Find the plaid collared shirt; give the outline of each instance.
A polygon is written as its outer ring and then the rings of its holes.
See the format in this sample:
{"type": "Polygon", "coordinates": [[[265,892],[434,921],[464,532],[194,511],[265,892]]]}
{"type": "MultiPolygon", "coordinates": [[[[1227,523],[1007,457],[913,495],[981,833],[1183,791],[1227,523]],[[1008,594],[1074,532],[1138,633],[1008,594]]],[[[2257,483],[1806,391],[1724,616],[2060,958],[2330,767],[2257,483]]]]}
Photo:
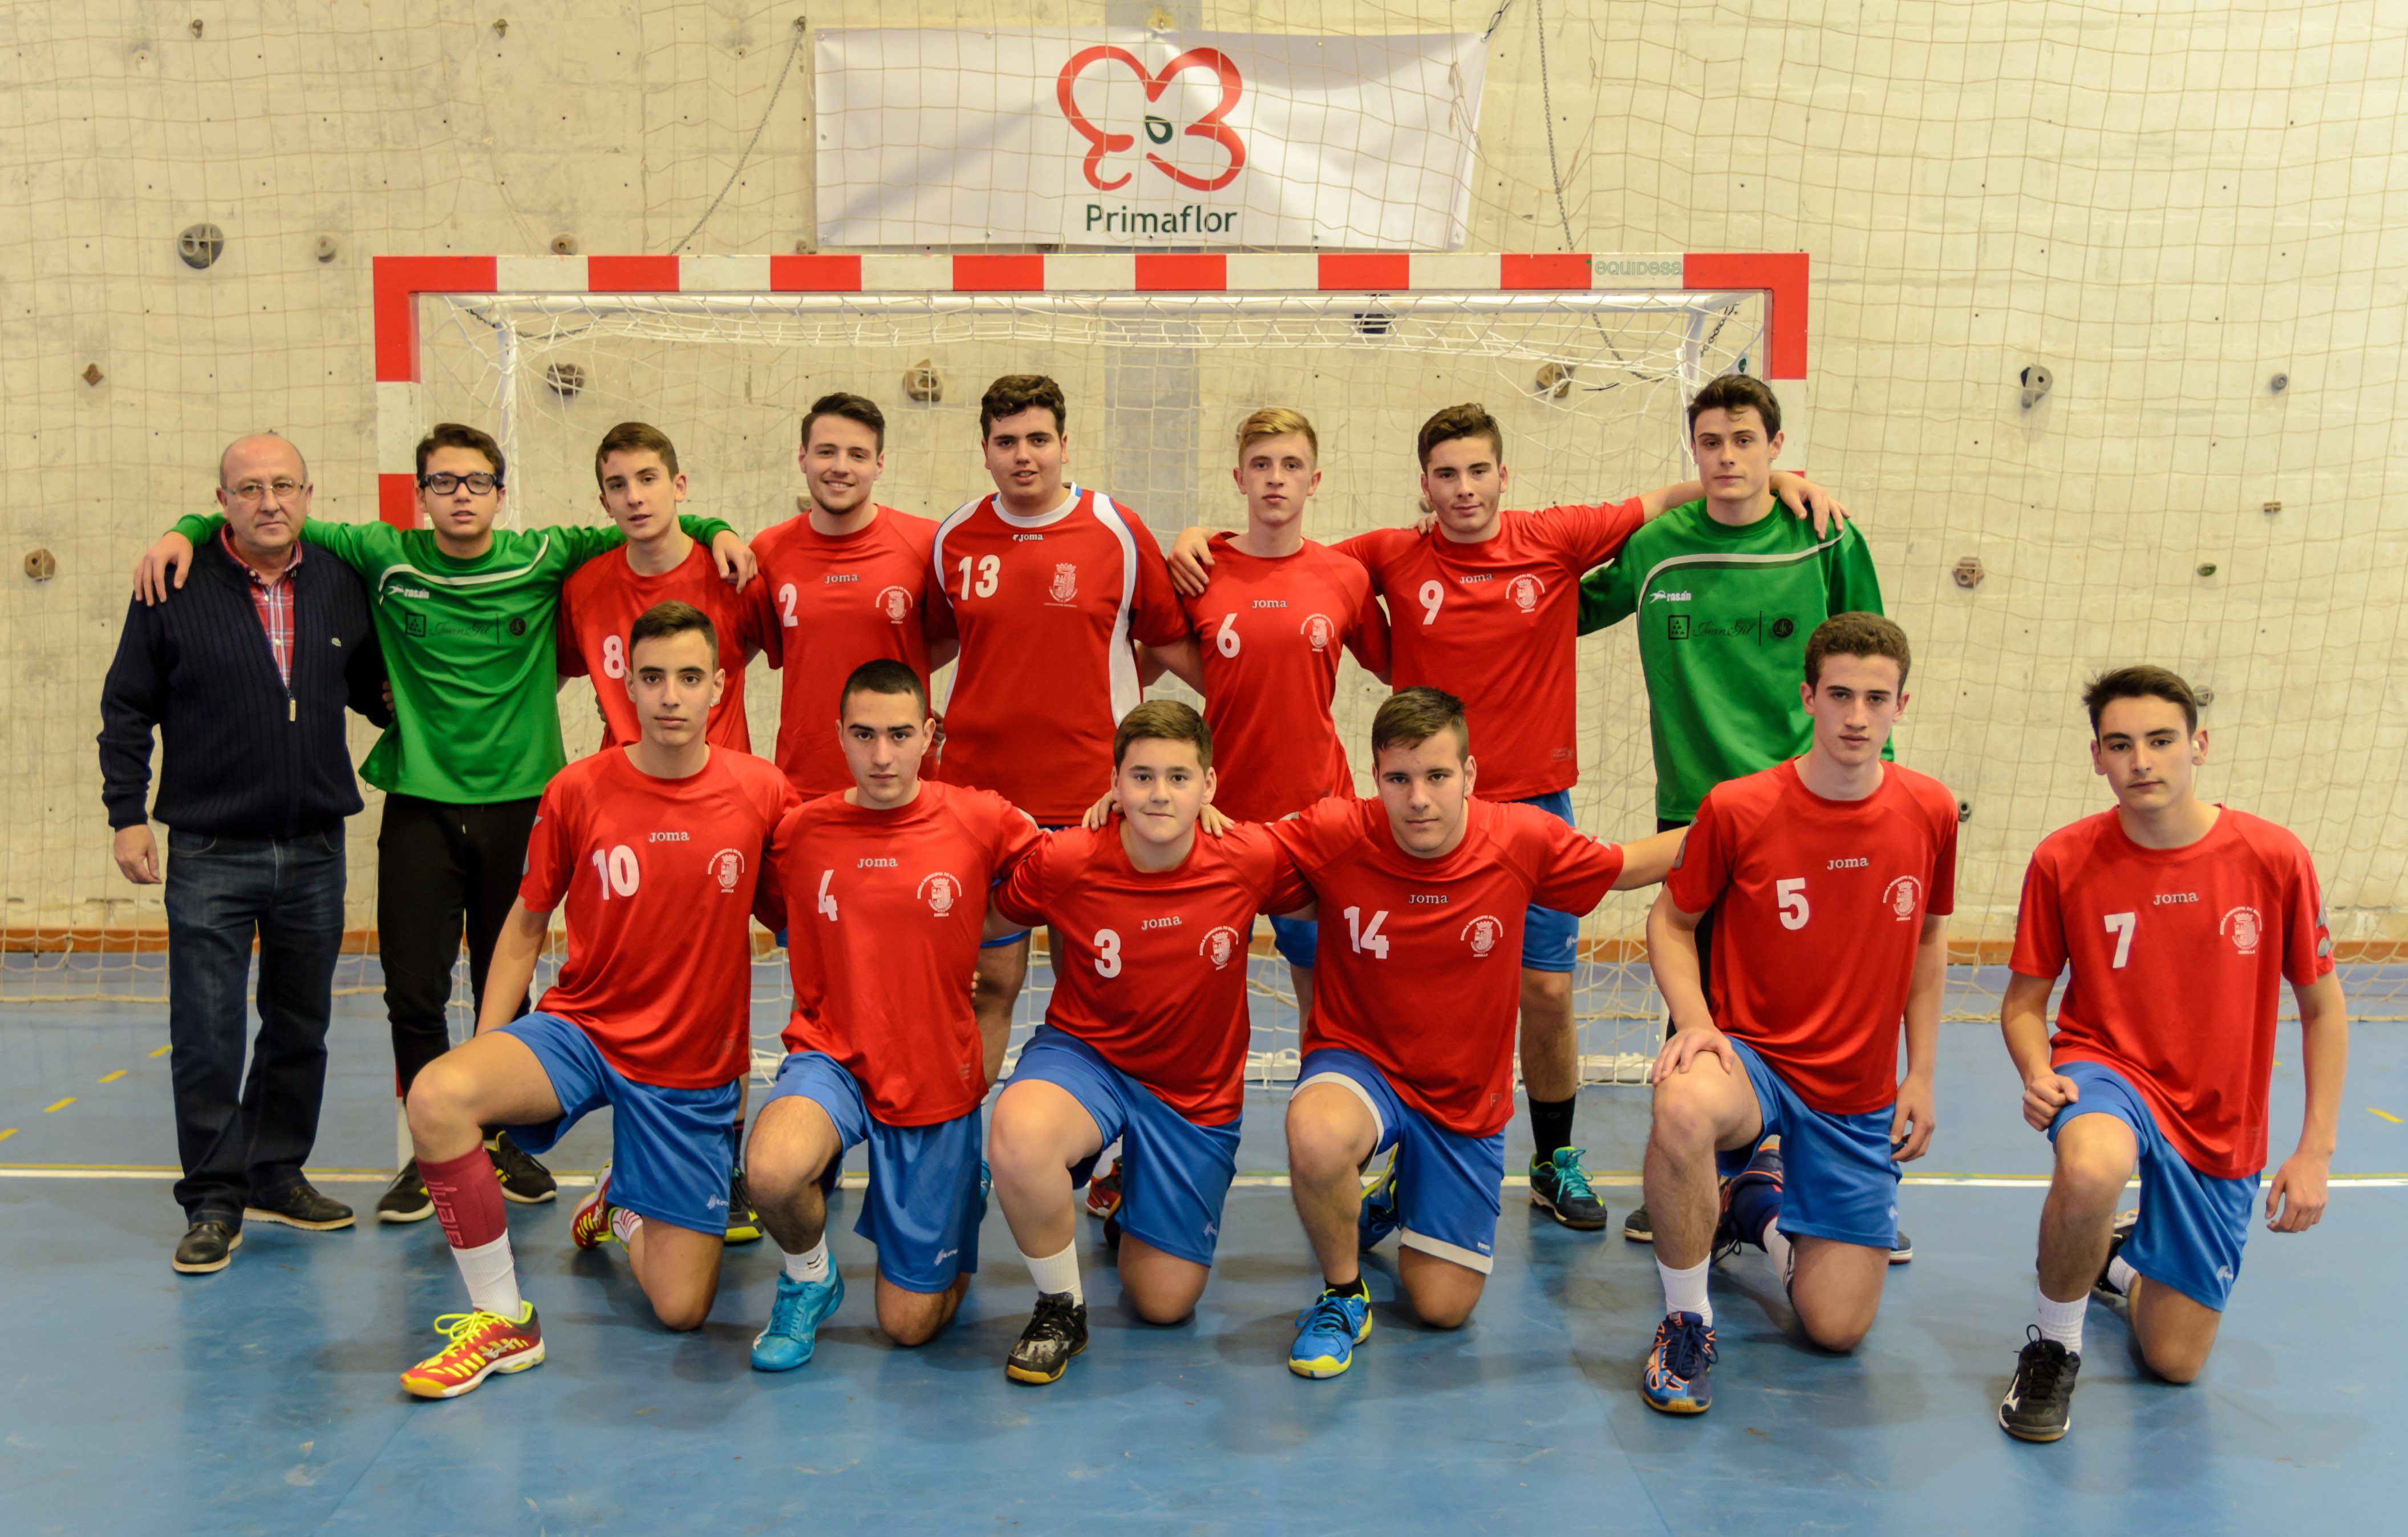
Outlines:
{"type": "Polygon", "coordinates": [[[294,574],[304,555],[297,540],[283,572],[272,581],[265,579],[239,554],[226,531],[220,538],[226,553],[243,569],[250,579],[250,593],[283,682],[290,690],[294,636],[294,574]]]}

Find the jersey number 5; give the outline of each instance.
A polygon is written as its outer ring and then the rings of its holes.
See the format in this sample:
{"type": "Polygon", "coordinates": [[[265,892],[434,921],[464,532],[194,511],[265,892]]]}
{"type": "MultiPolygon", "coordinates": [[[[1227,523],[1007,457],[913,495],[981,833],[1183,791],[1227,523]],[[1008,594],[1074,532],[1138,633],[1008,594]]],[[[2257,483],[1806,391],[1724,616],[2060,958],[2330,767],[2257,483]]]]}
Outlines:
{"type": "Polygon", "coordinates": [[[1812,912],[1805,892],[1806,882],[1804,878],[1776,880],[1775,887],[1780,921],[1785,928],[1792,930],[1803,929],[1809,920],[1812,912]]]}

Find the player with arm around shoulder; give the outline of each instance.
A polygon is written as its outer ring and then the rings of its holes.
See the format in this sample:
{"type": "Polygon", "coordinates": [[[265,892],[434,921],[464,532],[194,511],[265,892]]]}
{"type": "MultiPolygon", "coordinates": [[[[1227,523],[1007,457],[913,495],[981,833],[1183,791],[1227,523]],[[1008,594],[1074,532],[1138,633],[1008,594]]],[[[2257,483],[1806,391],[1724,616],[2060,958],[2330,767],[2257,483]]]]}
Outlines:
{"type": "Polygon", "coordinates": [[[2263,1191],[2264,1218],[2273,1233],[2301,1233],[2323,1216],[2347,1056],[2347,1024],[2313,859],[2295,835],[2257,816],[2200,800],[2193,781],[2209,750],[2190,685],[2163,668],[2138,665],[2102,674],[2086,691],[2095,771],[2108,780],[2117,805],[2052,834],[2036,851],[2026,876],[2001,1026],[2023,1086],[2024,1118],[2054,1141],[2055,1169],[2039,1231],[2037,1316],[1997,1417],[2018,1439],[2048,1443],[2066,1434],[2090,1300],[2126,1303],[2142,1362],[2162,1380],[2188,1384],[2204,1368],[2235,1281],[2267,1158],[2268,1108],[2281,984],[2287,980],[2299,1003],[2306,1106],[2299,1143],[2263,1191]],[[2052,1040],[2045,1011],[2057,977],[2071,969],[2052,1040]],[[2141,1184],[2138,1214],[2115,1212],[2136,1170],[2141,1184]]]}
{"type": "Polygon", "coordinates": [[[1823,622],[1807,643],[1801,695],[1813,722],[1813,744],[1801,757],[1710,789],[1648,921],[1649,959],[1676,1028],[1653,1068],[1652,1126],[1641,1175],[1667,1308],[1641,1380],[1644,1402],[1668,1414],[1703,1413],[1716,1348],[1707,1276],[1713,1256],[1752,1243],[1771,1257],[1807,1339],[1827,1351],[1853,1351],[1874,1321],[1896,1233],[1899,1162],[1923,1156],[1934,1132],[1934,1061],[1945,970],[1944,917],[1953,910],[1957,815],[1954,797],[1938,780],[1882,761],[1883,747],[1908,703],[1909,644],[1899,626],[1880,615],[1848,612],[1823,622]],[[1723,937],[1709,994],[1701,986],[1695,929],[1711,909],[1723,937]],[[1901,1019],[1908,1058],[1902,1082],[1897,1069],[1901,1019]]]}

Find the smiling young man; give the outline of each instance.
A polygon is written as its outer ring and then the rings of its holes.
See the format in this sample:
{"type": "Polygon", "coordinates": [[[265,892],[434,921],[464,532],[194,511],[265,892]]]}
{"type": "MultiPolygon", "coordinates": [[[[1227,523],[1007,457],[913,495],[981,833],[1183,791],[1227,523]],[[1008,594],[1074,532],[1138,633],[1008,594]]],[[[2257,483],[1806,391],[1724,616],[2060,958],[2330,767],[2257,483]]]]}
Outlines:
{"type": "Polygon", "coordinates": [[[2085,692],[2094,770],[2108,780],[2117,805],[2052,834],[2034,854],[2026,879],[2001,1028],[2023,1086],[2023,1116],[2054,1141],[2055,1168],[2038,1234],[2038,1314],[1997,1418],[2017,1439],[2048,1443],[2066,1434],[2090,1298],[2125,1303],[2143,1363],[2163,1381],[2188,1384],[2204,1368],[2237,1276],[2268,1154],[2268,1107],[2281,985],[2287,980],[2299,1005],[2306,1109],[2298,1144],[2262,1192],[2269,1230],[2295,1234],[2316,1225],[2325,1209],[2348,1048],[2346,1017],[2313,858],[2296,837],[2272,822],[2198,798],[2194,773],[2209,755],[2197,697],[2185,680],[2162,668],[2137,665],[2102,674],[2085,692]],[[2071,970],[2051,1039],[2045,1011],[2057,976],[2071,970]],[[2116,1215],[2125,1184],[2138,1171],[2138,1213],[2116,1215]]]}
{"type": "Polygon", "coordinates": [[[1145,1322],[1168,1325],[1189,1316],[1207,1284],[1238,1147],[1248,1039],[1247,941],[1256,913],[1292,912],[1308,900],[1281,848],[1262,827],[1233,826],[1218,837],[1198,837],[1197,822],[1214,789],[1212,737],[1195,710],[1171,700],[1135,707],[1117,727],[1111,751],[1120,817],[1108,826],[1054,832],[1012,869],[994,896],[1000,920],[1050,925],[1056,977],[1044,1025],[1024,1049],[994,1112],[989,1151],[997,1198],[1038,1290],[1034,1315],[1006,1360],[1011,1381],[1054,1382],[1087,1343],[1087,1313],[1077,1258],[1074,1190],[1114,1140],[1125,1147],[1119,1206],[1109,1227],[1124,1296],[1145,1322]]]}
{"type": "Polygon", "coordinates": [[[1771,1257],[1806,1338],[1826,1351],[1852,1351],[1874,1320],[1895,1239],[1899,1161],[1922,1156],[1934,1132],[1934,1062],[1945,967],[1944,917],[1954,910],[1956,798],[1939,781],[1882,760],[1883,747],[1906,707],[1911,654],[1903,631],[1881,615],[1844,613],[1819,624],[1804,648],[1802,695],[1814,734],[1804,755],[1708,790],[1648,921],[1649,959],[1675,1027],[1654,1066],[1652,1121],[1642,1176],[1667,1309],[1641,1376],[1643,1401],[1664,1413],[1698,1414],[1709,1408],[1715,1340],[1707,1275],[1715,1247],[1752,1243],[1771,1257]],[[1696,928],[1713,911],[1726,944],[1707,992],[1698,965],[1696,928]],[[1908,1061],[1902,1084],[1896,1067],[1902,1023],[1908,1061]],[[1718,1172],[1735,1175],[1718,1199],[1718,1172]]]}
{"type": "Polygon", "coordinates": [[[688,605],[668,602],[644,613],[632,627],[629,663],[640,738],[566,766],[544,792],[520,893],[504,925],[476,1038],[427,1066],[408,1104],[416,1160],[469,1294],[469,1312],[437,1319],[447,1347],[402,1374],[404,1389],[420,1398],[457,1398],[495,1372],[515,1372],[540,1363],[545,1350],[534,1307],[520,1295],[502,1199],[480,1146],[480,1127],[509,1125],[537,1152],[548,1150],[581,1117],[611,1110],[613,1155],[571,1218],[571,1242],[586,1249],[616,1238],[660,1323],[675,1330],[698,1329],[715,1296],[736,1142],[732,1119],[749,1061],[750,915],[767,841],[797,796],[767,761],[709,744],[706,720],[725,683],[709,618],[688,605]],[[538,1012],[512,1019],[548,936],[552,912],[566,901],[568,958],[538,1012]]]}
{"type": "Polygon", "coordinates": [[[924,683],[902,662],[881,657],[860,664],[840,686],[837,732],[854,787],[810,801],[784,818],[773,841],[772,865],[786,912],[796,1007],[784,1035],[788,1054],[759,1115],[746,1162],[755,1200],[785,1259],[769,1321],[752,1346],[755,1370],[791,1371],[812,1358],[818,1327],[841,1305],[844,1287],[825,1243],[826,1200],[846,1151],[867,1142],[871,1180],[853,1230],[877,1247],[876,1318],[888,1338],[908,1347],[927,1342],[952,1319],[977,1267],[983,1210],[980,1109],[990,1085],[968,991],[992,883],[1041,839],[1032,822],[996,795],[921,777],[933,732],[924,683]]]}
{"type": "Polygon", "coordinates": [[[1315,898],[1321,965],[1286,1127],[1293,1199],[1325,1276],[1321,1295],[1299,1317],[1288,1364],[1297,1375],[1324,1379],[1345,1372],[1371,1320],[1357,1254],[1400,1230],[1399,1282],[1417,1318],[1437,1329],[1466,1323],[1491,1271],[1503,1174],[1503,1128],[1511,1116],[1517,977],[1512,967],[1533,903],[1577,914],[1607,893],[1661,881],[1680,838],[1667,833],[1624,847],[1598,842],[1539,809],[1477,797],[1478,765],[1462,702],[1439,689],[1401,689],[1376,712],[1371,740],[1378,800],[1329,799],[1271,828],[1315,898]],[[1358,1174],[1383,1150],[1392,1155],[1387,1171],[1367,1194],[1358,1174]]]}

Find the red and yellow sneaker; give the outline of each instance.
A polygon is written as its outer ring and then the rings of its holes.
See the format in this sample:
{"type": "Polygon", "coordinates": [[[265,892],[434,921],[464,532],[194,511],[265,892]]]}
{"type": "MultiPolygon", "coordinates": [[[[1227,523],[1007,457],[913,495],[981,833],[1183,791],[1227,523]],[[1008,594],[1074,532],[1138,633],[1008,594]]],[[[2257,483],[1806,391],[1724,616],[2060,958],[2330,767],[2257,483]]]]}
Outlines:
{"type": "Polygon", "coordinates": [[[523,1316],[516,1322],[487,1311],[437,1316],[434,1327],[450,1340],[446,1348],[401,1373],[401,1386],[413,1396],[428,1399],[452,1399],[477,1388],[493,1372],[518,1372],[541,1363],[546,1355],[533,1304],[522,1302],[523,1316]]]}
{"type": "Polygon", "coordinates": [[[1109,1219],[1116,1214],[1121,1203],[1123,1160],[1116,1156],[1108,1171],[1090,1180],[1084,1197],[1084,1205],[1089,1214],[1099,1218],[1109,1219]]]}
{"type": "Polygon", "coordinates": [[[594,1188],[572,1211],[570,1236],[575,1246],[580,1249],[594,1249],[612,1237],[608,1193],[611,1171],[609,1164],[605,1163],[596,1177],[594,1188]]]}

